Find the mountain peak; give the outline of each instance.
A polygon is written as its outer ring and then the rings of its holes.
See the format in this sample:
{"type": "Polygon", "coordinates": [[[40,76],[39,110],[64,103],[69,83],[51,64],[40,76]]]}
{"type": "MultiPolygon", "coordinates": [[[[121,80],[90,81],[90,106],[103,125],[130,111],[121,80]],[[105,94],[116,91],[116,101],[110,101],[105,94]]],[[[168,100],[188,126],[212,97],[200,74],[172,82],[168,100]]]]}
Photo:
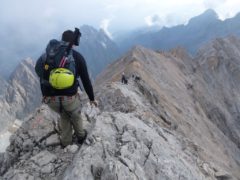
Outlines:
{"type": "Polygon", "coordinates": [[[236,14],[235,17],[240,17],[240,12],[236,14]]]}
{"type": "Polygon", "coordinates": [[[28,74],[32,74],[34,71],[34,63],[32,59],[31,58],[27,58],[23,60],[22,60],[15,69],[11,75],[10,79],[18,79],[24,75],[21,74],[25,73],[28,74]],[[30,71],[31,69],[31,73],[30,71]]]}
{"type": "Polygon", "coordinates": [[[31,58],[27,58],[20,62],[21,65],[31,66],[30,67],[34,66],[34,63],[32,59],[31,58]]]}
{"type": "Polygon", "coordinates": [[[132,52],[137,51],[148,50],[150,49],[147,49],[144,47],[140,45],[137,45],[133,47],[131,51],[134,51],[132,52]]]}
{"type": "Polygon", "coordinates": [[[98,33],[96,29],[93,27],[88,25],[84,25],[80,27],[80,31],[85,35],[89,35],[96,34],[98,33]]]}
{"type": "Polygon", "coordinates": [[[208,9],[201,14],[197,16],[190,19],[188,24],[198,25],[199,24],[201,25],[206,23],[207,22],[217,21],[219,18],[216,12],[212,9],[208,9]]]}
{"type": "Polygon", "coordinates": [[[191,57],[188,53],[186,49],[180,46],[179,46],[175,48],[174,48],[169,51],[173,56],[178,57],[182,59],[191,59],[191,57]]]}
{"type": "Polygon", "coordinates": [[[202,15],[211,16],[213,16],[218,17],[217,13],[212,9],[207,9],[206,12],[205,10],[203,14],[202,12],[202,15]]]}
{"type": "MultiPolygon", "coordinates": [[[[202,57],[209,56],[223,57],[224,56],[227,60],[227,58],[231,53],[232,61],[235,59],[237,62],[238,60],[238,58],[237,58],[240,45],[240,40],[237,36],[233,35],[231,35],[224,38],[216,38],[200,47],[198,51],[197,56],[201,55],[202,57]],[[219,53],[220,49],[222,54],[219,53]]],[[[225,62],[228,63],[227,61],[223,61],[225,64],[225,62]]],[[[238,62],[235,63],[238,64],[238,62]]],[[[221,59],[223,58],[218,58],[221,59]]]]}

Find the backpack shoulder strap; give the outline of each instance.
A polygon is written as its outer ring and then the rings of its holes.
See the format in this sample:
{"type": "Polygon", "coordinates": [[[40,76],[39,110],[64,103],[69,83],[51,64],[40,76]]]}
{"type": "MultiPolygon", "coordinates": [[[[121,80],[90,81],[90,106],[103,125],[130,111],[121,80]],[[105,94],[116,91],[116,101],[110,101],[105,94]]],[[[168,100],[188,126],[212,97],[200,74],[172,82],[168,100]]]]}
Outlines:
{"type": "Polygon", "coordinates": [[[46,53],[42,54],[42,58],[41,56],[42,60],[42,61],[45,65],[47,58],[47,54],[46,53]]]}

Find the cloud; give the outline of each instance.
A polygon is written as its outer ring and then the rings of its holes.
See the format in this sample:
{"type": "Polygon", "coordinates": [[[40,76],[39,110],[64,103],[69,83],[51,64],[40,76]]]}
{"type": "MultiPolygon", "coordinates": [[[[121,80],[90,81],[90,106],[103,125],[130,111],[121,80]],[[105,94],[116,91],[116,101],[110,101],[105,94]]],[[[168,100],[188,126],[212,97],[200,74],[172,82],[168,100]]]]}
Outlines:
{"type": "MultiPolygon", "coordinates": [[[[232,12],[232,8],[240,10],[239,0],[198,0],[200,1],[192,0],[167,0],[169,1],[161,0],[115,0],[100,0],[102,1],[94,0],[89,1],[69,0],[68,1],[62,0],[43,0],[39,1],[25,0],[7,0],[1,2],[0,21],[1,28],[3,27],[1,23],[12,24],[17,22],[19,26],[26,27],[36,24],[42,29],[46,29],[47,32],[49,27],[53,27],[58,26],[55,24],[61,24],[62,27],[75,28],[73,26],[87,24],[97,28],[101,27],[103,19],[112,19],[108,27],[108,31],[115,31],[125,29],[131,29],[142,26],[146,23],[149,25],[154,24],[169,23],[166,19],[169,14],[174,14],[177,22],[176,23],[180,24],[193,16],[199,14],[208,8],[218,8],[218,12],[222,14],[222,17],[229,16],[232,12]],[[230,8],[226,8],[224,13],[221,7],[226,5],[230,8]],[[228,5],[233,3],[235,7],[228,5]]],[[[170,21],[175,21],[172,17],[170,21]]]]}
{"type": "Polygon", "coordinates": [[[108,27],[109,29],[109,25],[111,21],[111,19],[103,19],[100,24],[100,28],[104,30],[104,31],[112,40],[112,34],[110,33],[108,27]]]}
{"type": "Polygon", "coordinates": [[[150,26],[155,26],[156,25],[161,26],[163,23],[162,19],[156,14],[151,16],[146,16],[144,19],[147,25],[150,26]]]}
{"type": "Polygon", "coordinates": [[[236,15],[236,13],[240,12],[240,1],[238,0],[214,0],[208,1],[210,0],[204,0],[203,3],[205,9],[210,9],[208,8],[214,9],[217,13],[220,19],[225,20],[223,19],[230,18],[236,15]]]}
{"type": "Polygon", "coordinates": [[[204,6],[208,9],[209,8],[214,9],[223,4],[226,3],[227,0],[214,0],[208,1],[210,0],[204,0],[203,2],[204,6]]]}
{"type": "Polygon", "coordinates": [[[148,26],[153,26],[152,17],[153,16],[148,16],[144,18],[145,21],[148,26]]]}
{"type": "Polygon", "coordinates": [[[223,20],[227,17],[231,17],[240,11],[240,0],[185,0],[130,0],[100,0],[83,1],[75,0],[43,0],[39,1],[27,0],[1,0],[0,23],[0,49],[5,49],[4,53],[0,53],[0,66],[8,63],[2,60],[8,59],[15,63],[26,56],[34,56],[31,54],[37,54],[36,50],[40,51],[44,48],[43,45],[51,38],[59,38],[61,33],[66,29],[74,29],[74,27],[86,24],[98,28],[102,28],[110,36],[120,31],[129,31],[146,25],[151,26],[155,25],[166,26],[171,26],[186,23],[192,17],[200,14],[208,8],[213,8],[223,20]],[[31,47],[30,50],[25,47],[31,47]]]}

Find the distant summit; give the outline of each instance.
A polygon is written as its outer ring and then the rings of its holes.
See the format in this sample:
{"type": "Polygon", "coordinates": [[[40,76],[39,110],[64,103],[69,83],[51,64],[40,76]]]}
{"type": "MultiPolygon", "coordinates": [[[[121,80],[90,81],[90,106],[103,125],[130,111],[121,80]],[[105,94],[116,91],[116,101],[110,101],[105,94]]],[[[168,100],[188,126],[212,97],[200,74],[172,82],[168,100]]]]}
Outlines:
{"type": "Polygon", "coordinates": [[[190,19],[188,25],[202,25],[208,23],[215,22],[213,21],[218,21],[219,19],[219,18],[216,12],[212,9],[209,9],[207,10],[198,16],[194,17],[190,19]]]}
{"type": "Polygon", "coordinates": [[[97,74],[99,74],[106,66],[117,58],[120,54],[119,48],[117,46],[110,38],[102,29],[98,30],[90,26],[86,25],[80,27],[80,30],[82,34],[82,36],[80,39],[80,46],[76,48],[81,52],[84,57],[85,58],[89,68],[90,73],[92,78],[95,78],[97,74]]]}
{"type": "Polygon", "coordinates": [[[181,46],[187,49],[191,54],[195,54],[200,46],[209,41],[215,38],[220,37],[225,37],[232,34],[240,37],[240,16],[238,13],[235,17],[227,19],[223,21],[219,19],[215,11],[211,9],[209,9],[204,12],[198,16],[194,17],[190,19],[187,25],[180,25],[168,28],[169,27],[164,27],[160,30],[156,32],[146,31],[143,33],[139,32],[126,37],[125,41],[121,41],[120,46],[123,51],[128,49],[133,46],[137,45],[141,45],[151,49],[160,50],[169,50],[177,46],[181,46]]]}
{"type": "Polygon", "coordinates": [[[216,12],[212,9],[208,9],[199,16],[207,16],[208,17],[213,16],[214,18],[214,15],[217,19],[218,17],[218,16],[216,12]]]}
{"type": "MultiPolygon", "coordinates": [[[[86,60],[89,66],[89,71],[93,80],[99,72],[104,68],[105,68],[108,63],[116,59],[120,55],[119,50],[116,44],[107,35],[102,29],[98,30],[91,26],[87,25],[84,25],[79,28],[82,34],[80,41],[80,46],[75,48],[82,53],[86,60]]],[[[0,66],[5,68],[1,69],[0,75],[8,79],[11,73],[16,67],[16,66],[23,58],[28,57],[34,58],[35,61],[45,50],[45,48],[50,39],[56,39],[61,40],[61,34],[52,34],[50,38],[47,31],[45,39],[41,39],[37,41],[32,40],[34,45],[30,44],[25,44],[15,39],[13,44],[14,48],[13,49],[5,47],[2,49],[0,49],[0,66]]],[[[19,34],[17,29],[15,28],[13,32],[17,35],[19,34]]],[[[6,42],[6,44],[9,43],[6,39],[1,40],[6,42]]],[[[60,30],[64,31],[65,29],[60,30]]]]}

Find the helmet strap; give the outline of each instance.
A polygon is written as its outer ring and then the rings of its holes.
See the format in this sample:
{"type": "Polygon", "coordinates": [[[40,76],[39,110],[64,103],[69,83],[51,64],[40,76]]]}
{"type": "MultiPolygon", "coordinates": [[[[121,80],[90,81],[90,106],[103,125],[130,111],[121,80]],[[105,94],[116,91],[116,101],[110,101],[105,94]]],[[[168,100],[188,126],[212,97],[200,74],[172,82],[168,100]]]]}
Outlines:
{"type": "Polygon", "coordinates": [[[68,57],[64,56],[63,57],[60,62],[59,66],[60,68],[64,68],[65,64],[66,64],[67,58],[68,57]]]}

